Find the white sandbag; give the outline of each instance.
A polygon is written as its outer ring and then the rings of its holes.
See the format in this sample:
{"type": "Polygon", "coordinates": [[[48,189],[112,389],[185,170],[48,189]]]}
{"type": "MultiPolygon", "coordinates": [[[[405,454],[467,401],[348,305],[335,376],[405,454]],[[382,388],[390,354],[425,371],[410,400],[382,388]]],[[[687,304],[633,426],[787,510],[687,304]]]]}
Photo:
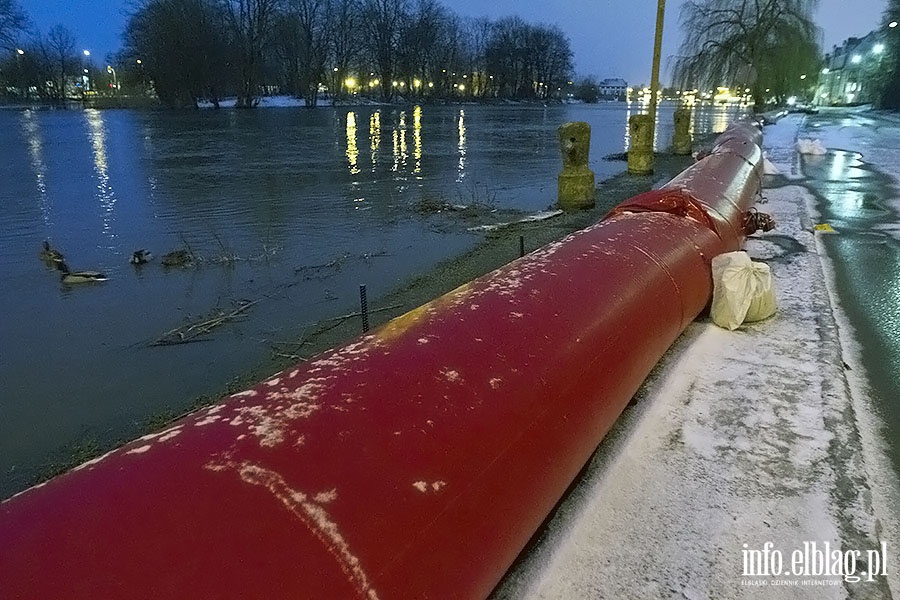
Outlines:
{"type": "Polygon", "coordinates": [[[751,322],[760,321],[768,318],[774,314],[776,310],[776,301],[774,285],[769,265],[765,263],[753,261],[751,264],[756,285],[753,296],[744,318],[744,322],[751,322]]]}
{"type": "Polygon", "coordinates": [[[823,155],[827,153],[827,150],[819,139],[798,139],[796,146],[797,151],[801,154],[812,155],[823,155]]]}
{"type": "Polygon", "coordinates": [[[763,263],[754,263],[746,252],[738,251],[722,254],[712,260],[712,270],[714,287],[711,314],[714,324],[733,331],[744,322],[762,320],[775,313],[775,301],[774,288],[769,267],[763,263]]]}

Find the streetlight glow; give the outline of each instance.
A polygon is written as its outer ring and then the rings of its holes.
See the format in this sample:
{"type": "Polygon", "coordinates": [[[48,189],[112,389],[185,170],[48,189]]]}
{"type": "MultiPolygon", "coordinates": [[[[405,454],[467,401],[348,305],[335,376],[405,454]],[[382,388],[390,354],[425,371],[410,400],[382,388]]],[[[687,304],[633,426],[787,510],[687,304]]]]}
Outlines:
{"type": "Polygon", "coordinates": [[[861,56],[857,54],[852,56],[851,61],[853,64],[857,64],[861,62],[861,56]]]}
{"type": "Polygon", "coordinates": [[[112,75],[113,83],[109,86],[113,89],[117,91],[120,89],[117,79],[116,71],[111,65],[107,65],[107,72],[112,75]]]}
{"type": "Polygon", "coordinates": [[[82,51],[85,56],[90,56],[90,51],[86,49],[82,51]]]}
{"type": "Polygon", "coordinates": [[[24,50],[17,48],[16,50],[17,54],[22,55],[26,54],[25,53],[24,50]]]}
{"type": "Polygon", "coordinates": [[[884,44],[880,43],[878,43],[873,46],[872,52],[875,54],[881,54],[884,50],[885,49],[884,44]]]}
{"type": "Polygon", "coordinates": [[[896,21],[891,21],[888,26],[890,27],[888,28],[895,28],[898,26],[898,22],[896,21]]]}

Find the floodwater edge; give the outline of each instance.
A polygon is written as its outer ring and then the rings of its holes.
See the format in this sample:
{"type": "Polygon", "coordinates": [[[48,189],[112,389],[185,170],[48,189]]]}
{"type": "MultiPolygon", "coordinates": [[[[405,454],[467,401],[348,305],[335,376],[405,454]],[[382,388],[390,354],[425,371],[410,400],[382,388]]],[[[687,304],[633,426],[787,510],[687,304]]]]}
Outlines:
{"type": "MultiPolygon", "coordinates": [[[[527,253],[595,223],[606,215],[612,207],[628,198],[656,187],[672,178],[692,163],[693,158],[657,154],[655,174],[649,175],[631,175],[623,173],[598,183],[596,206],[592,209],[566,213],[548,220],[512,224],[489,233],[469,251],[442,261],[431,271],[411,279],[384,295],[370,300],[370,324],[373,329],[466,283],[490,272],[518,258],[520,235],[524,238],[527,253]]],[[[60,475],[85,462],[121,446],[142,435],[154,432],[202,408],[215,404],[227,396],[252,386],[263,379],[361,335],[360,320],[353,318],[338,318],[337,325],[323,327],[329,320],[321,322],[296,341],[297,346],[303,348],[303,354],[295,357],[275,356],[236,375],[224,387],[190,399],[185,411],[163,410],[147,418],[126,436],[107,430],[108,435],[96,432],[86,433],[76,441],[51,454],[43,465],[33,467],[33,472],[20,476],[19,484],[7,491],[10,496],[60,475]]],[[[716,135],[710,135],[695,142],[696,147],[707,147],[716,135]]]]}

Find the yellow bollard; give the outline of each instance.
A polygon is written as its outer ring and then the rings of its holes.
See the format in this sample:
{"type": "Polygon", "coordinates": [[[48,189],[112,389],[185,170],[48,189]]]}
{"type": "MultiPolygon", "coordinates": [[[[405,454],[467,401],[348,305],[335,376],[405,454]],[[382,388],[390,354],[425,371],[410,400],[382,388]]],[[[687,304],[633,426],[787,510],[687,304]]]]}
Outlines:
{"type": "Polygon", "coordinates": [[[692,143],[690,133],[690,125],[691,113],[690,109],[684,108],[679,108],[674,113],[673,155],[682,156],[690,155],[692,151],[692,143]]]}
{"type": "Polygon", "coordinates": [[[559,207],[565,210],[592,208],[595,203],[595,176],[588,166],[588,161],[590,142],[590,126],[584,122],[570,122],[562,125],[558,128],[558,134],[563,164],[563,168],[558,177],[558,201],[559,207]]]}
{"type": "Polygon", "coordinates": [[[631,143],[628,153],[628,172],[632,174],[652,174],[654,161],[653,148],[653,122],[650,115],[640,114],[629,117],[629,128],[631,143]]]}

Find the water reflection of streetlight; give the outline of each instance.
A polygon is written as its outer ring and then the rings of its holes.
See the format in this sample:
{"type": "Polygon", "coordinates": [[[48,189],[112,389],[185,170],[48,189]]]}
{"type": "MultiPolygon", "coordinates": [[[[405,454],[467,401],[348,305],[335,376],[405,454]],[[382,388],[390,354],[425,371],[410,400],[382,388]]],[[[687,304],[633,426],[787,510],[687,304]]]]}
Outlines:
{"type": "Polygon", "coordinates": [[[346,154],[351,175],[357,175],[360,171],[358,164],[358,154],[356,117],[354,112],[351,111],[347,113],[346,128],[347,147],[346,154]]]}

